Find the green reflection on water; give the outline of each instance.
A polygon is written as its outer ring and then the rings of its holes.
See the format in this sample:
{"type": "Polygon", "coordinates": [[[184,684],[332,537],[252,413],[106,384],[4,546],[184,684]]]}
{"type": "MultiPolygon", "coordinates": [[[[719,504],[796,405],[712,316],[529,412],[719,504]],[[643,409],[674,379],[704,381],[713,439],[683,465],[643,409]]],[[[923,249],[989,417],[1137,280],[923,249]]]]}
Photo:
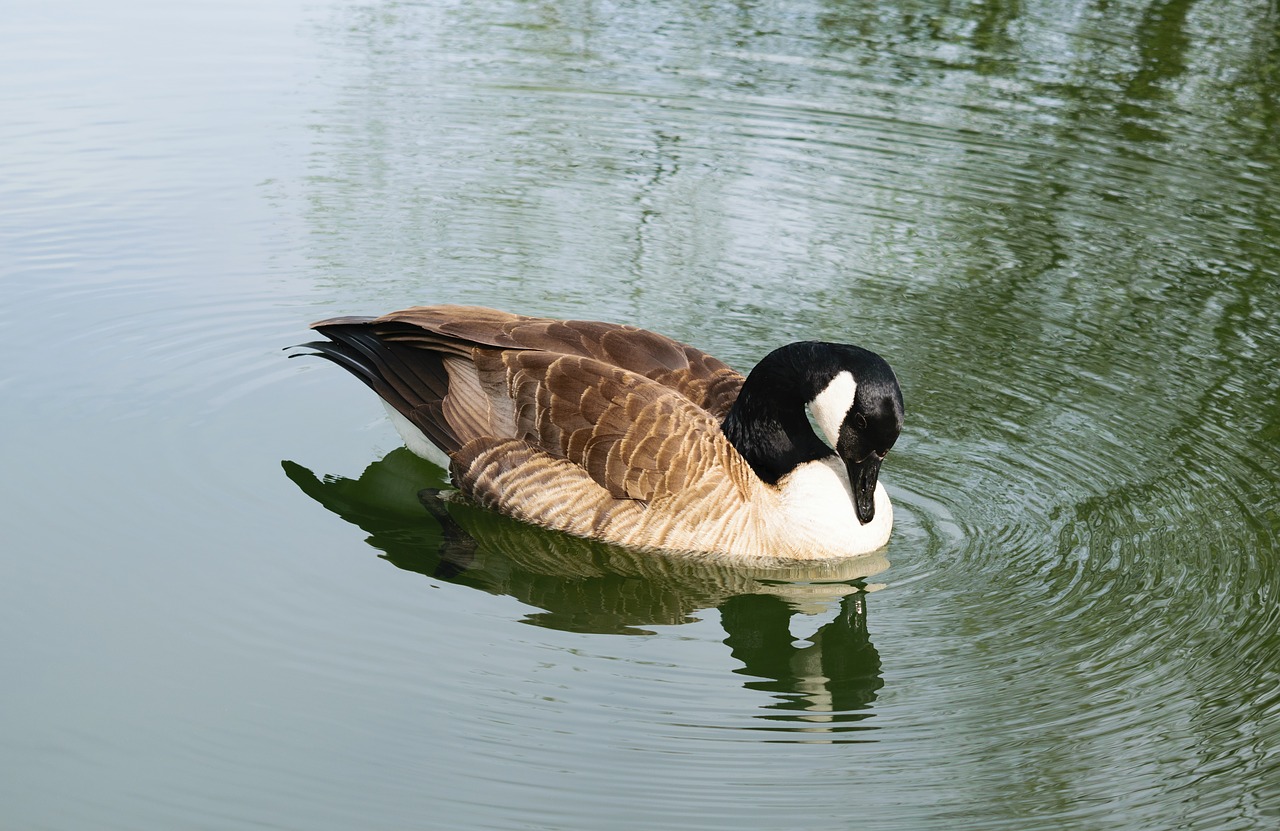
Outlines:
{"type": "Polygon", "coordinates": [[[783,712],[767,717],[838,732],[865,718],[881,682],[879,656],[870,641],[866,623],[865,580],[889,565],[881,554],[841,562],[747,567],[737,564],[655,552],[636,552],[529,526],[463,503],[440,500],[436,488],[444,486],[440,470],[402,448],[369,465],[358,478],[318,477],[297,463],[282,462],[287,476],[304,492],[334,513],[371,534],[366,541],[398,568],[492,593],[509,595],[541,610],[524,616],[526,623],[568,631],[604,634],[653,634],[649,626],[687,624],[702,610],[718,609],[732,655],[743,663],[741,674],[765,680],[747,682],[747,688],[768,691],[778,700],[769,707],[783,712]],[[798,642],[789,629],[793,616],[832,614],[805,642],[798,642]]]}

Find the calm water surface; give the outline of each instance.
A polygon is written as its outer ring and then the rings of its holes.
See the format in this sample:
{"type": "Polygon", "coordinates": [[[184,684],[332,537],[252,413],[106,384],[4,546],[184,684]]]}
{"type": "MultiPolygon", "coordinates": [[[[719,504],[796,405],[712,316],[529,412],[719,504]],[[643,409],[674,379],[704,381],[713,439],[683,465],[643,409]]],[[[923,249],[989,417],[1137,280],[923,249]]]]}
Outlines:
{"type": "Polygon", "coordinates": [[[0,404],[4,430],[0,501],[0,825],[7,828],[1268,829],[1280,826],[1280,22],[1275,1],[589,3],[488,2],[18,3],[0,24],[0,404]],[[806,337],[856,341],[888,357],[905,386],[908,426],[884,471],[899,523],[884,555],[816,569],[738,569],[583,544],[460,507],[441,524],[416,495],[443,474],[403,451],[372,395],[331,365],[282,357],[313,319],[428,302],[474,302],[534,313],[634,322],[695,344],[745,370],[777,344],[806,337]]]}

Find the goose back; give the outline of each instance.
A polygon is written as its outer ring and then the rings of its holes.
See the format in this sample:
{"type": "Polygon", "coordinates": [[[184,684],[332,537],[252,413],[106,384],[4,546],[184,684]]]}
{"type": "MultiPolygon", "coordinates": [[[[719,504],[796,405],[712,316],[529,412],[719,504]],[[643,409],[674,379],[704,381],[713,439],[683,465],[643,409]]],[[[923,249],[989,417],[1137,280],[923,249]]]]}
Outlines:
{"type": "Polygon", "coordinates": [[[444,305],[406,309],[370,321],[375,331],[389,341],[415,343],[465,357],[470,350],[480,347],[581,356],[632,372],[675,390],[719,420],[728,414],[745,378],[715,357],[663,335],[634,326],[593,321],[560,320],[532,317],[480,307],[444,305]]]}

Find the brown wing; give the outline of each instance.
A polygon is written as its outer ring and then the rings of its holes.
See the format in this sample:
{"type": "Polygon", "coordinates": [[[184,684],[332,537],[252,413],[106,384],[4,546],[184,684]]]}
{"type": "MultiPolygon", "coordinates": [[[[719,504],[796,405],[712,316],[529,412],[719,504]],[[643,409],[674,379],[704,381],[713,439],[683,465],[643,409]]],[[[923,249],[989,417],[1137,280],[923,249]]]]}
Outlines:
{"type": "Polygon", "coordinates": [[[519,440],[579,466],[614,498],[651,501],[681,490],[716,466],[726,469],[741,489],[748,469],[723,435],[718,423],[736,398],[743,377],[713,357],[652,332],[616,324],[545,320],[472,307],[423,307],[376,318],[335,318],[312,325],[331,340],[310,345],[363,380],[445,452],[452,454],[473,442],[519,440]]]}
{"type": "Polygon", "coordinates": [[[695,348],[656,333],[633,326],[592,321],[564,321],[523,316],[480,307],[456,306],[417,307],[392,313],[372,321],[376,331],[388,341],[412,342],[463,356],[471,347],[486,346],[501,349],[531,350],[586,357],[630,371],[676,391],[718,419],[723,419],[736,399],[744,379],[742,375],[719,360],[695,348]]]}
{"type": "Polygon", "coordinates": [[[639,374],[592,358],[543,352],[475,350],[480,377],[491,382],[500,372],[514,405],[515,431],[511,438],[523,440],[574,463],[615,498],[652,501],[676,494],[712,471],[736,477],[747,468],[734,453],[714,417],[677,392],[639,374]]]}

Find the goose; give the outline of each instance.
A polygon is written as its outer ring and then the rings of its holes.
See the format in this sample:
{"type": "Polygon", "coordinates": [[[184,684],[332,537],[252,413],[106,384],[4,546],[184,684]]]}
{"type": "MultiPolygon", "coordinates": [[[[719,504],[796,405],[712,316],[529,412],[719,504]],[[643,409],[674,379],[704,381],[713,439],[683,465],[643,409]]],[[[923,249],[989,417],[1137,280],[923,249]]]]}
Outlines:
{"type": "Polygon", "coordinates": [[[893,524],[892,506],[879,475],[881,463],[901,432],[904,410],[901,389],[891,366],[876,353],[850,344],[809,341],[792,343],[768,353],[745,377],[708,353],[632,325],[532,317],[475,306],[436,305],[411,308],[376,317],[336,317],[311,324],[326,339],[301,345],[348,370],[378,394],[408,449],[447,470],[462,498],[528,523],[629,548],[699,553],[738,560],[820,560],[869,554],[887,544],[893,524]]]}

